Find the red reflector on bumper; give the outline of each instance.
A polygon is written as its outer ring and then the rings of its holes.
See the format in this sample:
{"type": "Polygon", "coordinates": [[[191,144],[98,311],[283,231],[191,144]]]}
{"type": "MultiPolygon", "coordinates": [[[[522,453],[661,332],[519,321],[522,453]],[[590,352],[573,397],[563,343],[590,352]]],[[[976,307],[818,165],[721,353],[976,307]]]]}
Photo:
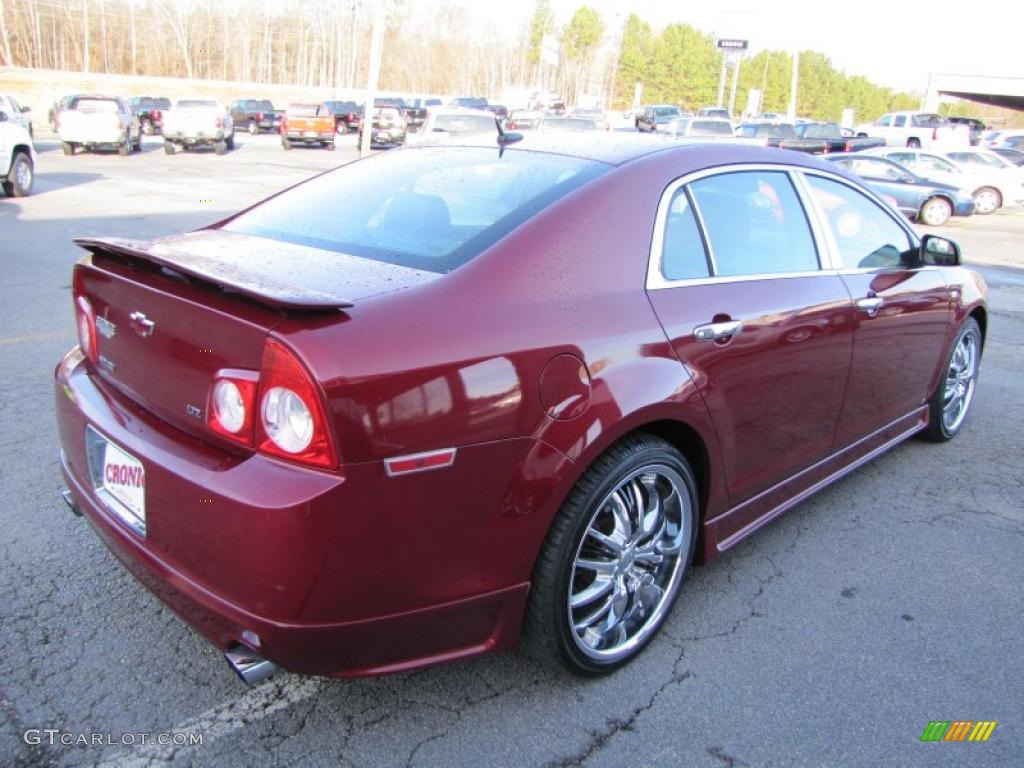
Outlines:
{"type": "Polygon", "coordinates": [[[453,464],[456,452],[455,447],[428,452],[393,458],[385,460],[385,468],[389,477],[416,472],[447,467],[453,464]]]}

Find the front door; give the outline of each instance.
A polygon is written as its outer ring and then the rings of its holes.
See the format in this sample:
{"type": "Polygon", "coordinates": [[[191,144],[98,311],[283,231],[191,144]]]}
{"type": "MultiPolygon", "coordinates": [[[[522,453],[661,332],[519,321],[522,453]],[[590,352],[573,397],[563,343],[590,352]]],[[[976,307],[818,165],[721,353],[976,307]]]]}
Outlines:
{"type": "Polygon", "coordinates": [[[938,268],[919,266],[918,243],[894,216],[858,190],[835,179],[808,173],[806,179],[820,211],[842,279],[850,291],[856,312],[856,326],[846,399],[836,434],[836,449],[840,448],[912,412],[927,401],[952,320],[952,307],[946,282],[938,268]]]}
{"type": "Polygon", "coordinates": [[[808,219],[787,169],[718,171],[670,189],[670,198],[663,202],[648,281],[650,300],[680,360],[688,367],[710,411],[721,447],[725,478],[732,505],[737,505],[828,455],[842,407],[853,336],[854,313],[848,291],[837,273],[822,270],[808,219]]]}

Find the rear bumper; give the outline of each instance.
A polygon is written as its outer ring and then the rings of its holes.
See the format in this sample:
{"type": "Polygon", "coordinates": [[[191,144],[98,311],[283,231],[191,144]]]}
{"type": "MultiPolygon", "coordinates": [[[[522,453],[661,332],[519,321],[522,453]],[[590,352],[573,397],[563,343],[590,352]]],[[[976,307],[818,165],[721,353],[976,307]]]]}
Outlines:
{"type": "Polygon", "coordinates": [[[112,131],[90,131],[79,133],[63,133],[59,134],[60,141],[64,142],[82,145],[97,146],[115,146],[123,144],[126,138],[126,132],[122,130],[118,132],[112,131]]]}
{"type": "MultiPolygon", "coordinates": [[[[529,586],[526,580],[547,520],[525,521],[502,512],[503,483],[475,509],[459,496],[438,505],[439,484],[452,482],[441,472],[418,473],[399,480],[388,478],[379,464],[351,465],[343,475],[297,468],[259,455],[246,458],[229,455],[156,420],[95,379],[75,350],[58,367],[56,375],[57,422],[62,449],[62,474],[77,506],[107,546],[132,574],[178,615],[222,651],[241,643],[292,672],[341,676],[373,675],[401,671],[515,645],[529,586]],[[84,445],[87,424],[139,460],[146,469],[146,534],[140,537],[109,510],[93,488],[84,445]]],[[[507,463],[529,447],[513,440],[459,453],[466,475],[483,479],[464,491],[477,497],[494,479],[485,468],[507,463]]]]}
{"type": "Polygon", "coordinates": [[[213,144],[225,140],[226,136],[222,131],[208,133],[204,132],[192,133],[185,133],[181,131],[171,131],[163,130],[164,139],[176,143],[181,143],[190,145],[201,144],[213,144]]]}
{"type": "Polygon", "coordinates": [[[292,141],[307,141],[311,142],[318,141],[333,141],[336,134],[334,131],[326,132],[317,132],[313,133],[302,131],[285,131],[282,135],[286,138],[292,141]]]}

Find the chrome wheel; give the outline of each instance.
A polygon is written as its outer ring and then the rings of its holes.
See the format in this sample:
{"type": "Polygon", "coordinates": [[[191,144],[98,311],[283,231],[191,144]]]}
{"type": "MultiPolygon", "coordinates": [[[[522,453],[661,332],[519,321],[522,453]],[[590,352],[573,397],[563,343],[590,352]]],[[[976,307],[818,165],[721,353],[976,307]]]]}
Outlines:
{"type": "Polygon", "coordinates": [[[946,200],[939,198],[933,198],[925,203],[921,210],[920,219],[923,224],[930,226],[940,226],[947,223],[952,214],[952,207],[946,200]]]}
{"type": "Polygon", "coordinates": [[[942,405],[942,420],[944,429],[947,434],[955,433],[960,427],[966,415],[973,397],[977,379],[980,345],[980,335],[975,327],[970,327],[960,336],[951,358],[944,385],[942,405]]]}
{"type": "Polygon", "coordinates": [[[1002,203],[1001,197],[998,191],[992,188],[982,188],[975,192],[974,196],[975,206],[975,213],[983,215],[987,215],[992,213],[1000,207],[1002,203]]]}
{"type": "Polygon", "coordinates": [[[657,628],[670,607],[681,582],[694,533],[690,494],[682,477],[676,470],[666,464],[649,464],[632,472],[599,503],[584,531],[572,565],[566,606],[572,638],[580,651],[589,658],[612,663],[629,655],[642,645],[657,628]]]}
{"type": "Polygon", "coordinates": [[[33,178],[33,170],[30,162],[22,156],[15,166],[15,180],[17,188],[26,193],[31,190],[33,178]]]}

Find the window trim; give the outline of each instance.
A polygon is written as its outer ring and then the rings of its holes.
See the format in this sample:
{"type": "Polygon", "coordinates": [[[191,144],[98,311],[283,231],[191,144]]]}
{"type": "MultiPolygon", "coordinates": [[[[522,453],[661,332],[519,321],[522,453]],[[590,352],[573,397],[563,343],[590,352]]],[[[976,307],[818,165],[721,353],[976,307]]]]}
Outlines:
{"type": "MultiPolygon", "coordinates": [[[[828,275],[862,274],[905,270],[901,267],[844,268],[832,235],[821,219],[822,213],[813,198],[806,175],[815,175],[841,184],[863,195],[873,202],[905,232],[913,246],[919,246],[920,238],[902,214],[893,215],[888,204],[877,194],[866,186],[859,185],[842,176],[823,169],[774,163],[737,163],[704,169],[686,174],[672,181],[662,193],[657,209],[649,252],[645,287],[648,291],[702,285],[799,278],[828,275]],[[680,188],[703,178],[738,171],[777,171],[788,175],[806,216],[820,266],[817,270],[795,272],[737,275],[713,275],[697,278],[670,279],[665,277],[662,270],[665,229],[672,200],[680,188]]],[[[711,268],[718,270],[699,207],[694,205],[699,230],[711,268]]],[[[938,267],[921,266],[917,269],[934,270],[938,267]]],[[[686,193],[693,203],[687,188],[686,193]]]]}

